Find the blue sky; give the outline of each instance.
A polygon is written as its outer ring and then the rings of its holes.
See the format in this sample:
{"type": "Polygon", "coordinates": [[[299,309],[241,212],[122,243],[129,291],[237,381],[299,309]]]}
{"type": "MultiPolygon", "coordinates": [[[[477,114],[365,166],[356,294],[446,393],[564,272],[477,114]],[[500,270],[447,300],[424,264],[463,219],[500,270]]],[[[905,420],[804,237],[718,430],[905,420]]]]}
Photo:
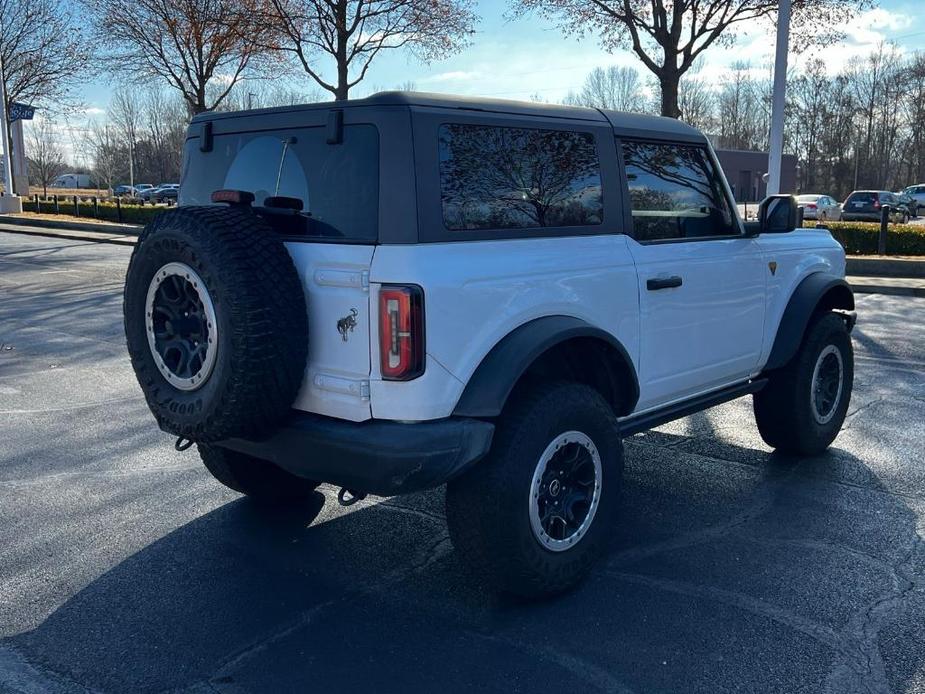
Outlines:
{"type": "MultiPolygon", "coordinates": [[[[550,101],[559,101],[572,89],[577,89],[589,71],[598,66],[620,64],[637,66],[647,76],[639,61],[629,51],[605,52],[591,36],[581,40],[565,38],[554,25],[536,14],[511,21],[505,17],[508,4],[505,0],[481,0],[477,8],[482,20],[469,48],[445,60],[423,65],[397,50],[380,54],[369,71],[365,81],[352,90],[351,95],[356,97],[411,81],[418,90],[526,99],[535,93],[550,101]]],[[[925,0],[881,0],[880,7],[861,16],[845,17],[846,42],[825,50],[824,57],[831,70],[836,70],[853,56],[867,54],[880,40],[893,39],[905,50],[925,49],[925,0]]],[[[704,78],[719,80],[728,66],[735,61],[748,61],[758,69],[770,62],[773,43],[770,26],[757,26],[741,36],[736,48],[708,50],[701,73],[704,78]]],[[[84,95],[88,117],[101,117],[109,102],[113,82],[102,80],[89,86],[84,95]]],[[[307,76],[295,73],[283,81],[303,90],[311,89],[313,85],[307,76]]],[[[794,57],[791,64],[802,59],[794,57]]]]}

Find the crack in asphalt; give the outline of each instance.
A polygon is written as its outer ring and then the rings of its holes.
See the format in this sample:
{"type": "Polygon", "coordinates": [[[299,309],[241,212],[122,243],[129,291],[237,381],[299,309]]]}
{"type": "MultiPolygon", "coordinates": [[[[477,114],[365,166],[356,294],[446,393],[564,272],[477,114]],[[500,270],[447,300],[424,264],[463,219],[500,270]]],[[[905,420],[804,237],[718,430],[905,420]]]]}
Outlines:
{"type": "MultiPolygon", "coordinates": [[[[691,583],[614,570],[614,565],[631,564],[641,559],[677,549],[704,543],[728,535],[769,508],[776,492],[765,492],[749,507],[726,522],[644,547],[631,549],[617,554],[607,562],[605,573],[615,578],[693,597],[702,597],[773,620],[803,633],[833,649],[837,657],[828,673],[825,694],[890,694],[891,689],[879,649],[879,632],[902,615],[907,604],[908,595],[918,590],[919,581],[914,574],[913,557],[925,543],[917,531],[903,557],[892,563],[830,541],[812,540],[776,540],[735,533],[740,537],[760,542],[787,542],[836,550],[872,564],[891,574],[893,585],[888,591],[857,611],[842,630],[835,630],[795,614],[779,606],[745,594],[691,583]]],[[[814,478],[826,483],[868,489],[896,497],[895,493],[823,478],[814,478]]],[[[778,486],[798,474],[798,463],[782,478],[774,479],[763,487],[778,486]]],[[[857,408],[850,416],[855,416],[885,398],[878,398],[857,408]]],[[[644,445],[667,449],[676,447],[639,442],[644,445]]],[[[740,464],[735,461],[714,457],[717,462],[740,464]]]]}

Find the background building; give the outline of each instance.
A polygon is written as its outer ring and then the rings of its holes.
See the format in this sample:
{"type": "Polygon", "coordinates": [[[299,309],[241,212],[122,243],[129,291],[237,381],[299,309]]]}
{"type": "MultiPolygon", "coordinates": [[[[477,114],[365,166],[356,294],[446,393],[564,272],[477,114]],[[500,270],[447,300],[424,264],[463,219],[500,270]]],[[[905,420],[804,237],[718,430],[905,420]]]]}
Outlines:
{"type": "MultiPolygon", "coordinates": [[[[762,177],[768,171],[768,153],[759,151],[717,149],[716,153],[737,202],[758,202],[766,196],[766,184],[762,177]]],[[[781,182],[781,193],[796,193],[797,167],[797,156],[790,154],[784,154],[782,159],[781,182]]]]}

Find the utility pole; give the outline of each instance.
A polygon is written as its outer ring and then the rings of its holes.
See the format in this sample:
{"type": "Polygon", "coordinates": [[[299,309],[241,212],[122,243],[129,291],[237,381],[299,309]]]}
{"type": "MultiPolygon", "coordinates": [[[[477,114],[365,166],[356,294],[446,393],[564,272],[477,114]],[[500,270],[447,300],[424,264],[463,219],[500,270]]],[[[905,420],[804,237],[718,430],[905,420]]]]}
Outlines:
{"type": "Polygon", "coordinates": [[[4,194],[0,199],[0,212],[11,213],[22,213],[22,199],[14,193],[10,149],[10,134],[8,124],[7,99],[5,85],[5,78],[1,57],[0,60],[0,134],[3,144],[3,158],[4,194]]]}
{"type": "Polygon", "coordinates": [[[783,133],[786,97],[786,82],[789,39],[789,31],[791,8],[791,0],[779,0],[776,51],[773,86],[771,125],[769,143],[769,156],[767,194],[772,195],[780,193],[781,183],[781,170],[783,150],[783,133]]]}

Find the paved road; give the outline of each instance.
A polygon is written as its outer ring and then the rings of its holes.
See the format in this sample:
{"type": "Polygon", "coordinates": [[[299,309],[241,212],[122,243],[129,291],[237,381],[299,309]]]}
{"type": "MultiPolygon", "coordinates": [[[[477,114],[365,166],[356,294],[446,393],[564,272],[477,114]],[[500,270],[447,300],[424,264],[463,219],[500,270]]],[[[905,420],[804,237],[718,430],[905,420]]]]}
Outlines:
{"type": "Polygon", "coordinates": [[[925,426],[925,300],[866,295],[859,298],[857,384],[848,422],[830,454],[811,460],[773,456],[758,437],[745,399],[630,439],[623,510],[608,560],[575,593],[545,604],[527,605],[485,597],[466,580],[447,538],[440,491],[392,500],[369,499],[349,511],[336,506],[332,489],[324,489],[324,507],[268,516],[209,478],[192,453],[178,454],[154,425],[134,382],[122,344],[120,287],[130,248],[0,234],[0,645],[0,692],[142,691],[391,691],[828,692],[925,692],[925,426]]]}

